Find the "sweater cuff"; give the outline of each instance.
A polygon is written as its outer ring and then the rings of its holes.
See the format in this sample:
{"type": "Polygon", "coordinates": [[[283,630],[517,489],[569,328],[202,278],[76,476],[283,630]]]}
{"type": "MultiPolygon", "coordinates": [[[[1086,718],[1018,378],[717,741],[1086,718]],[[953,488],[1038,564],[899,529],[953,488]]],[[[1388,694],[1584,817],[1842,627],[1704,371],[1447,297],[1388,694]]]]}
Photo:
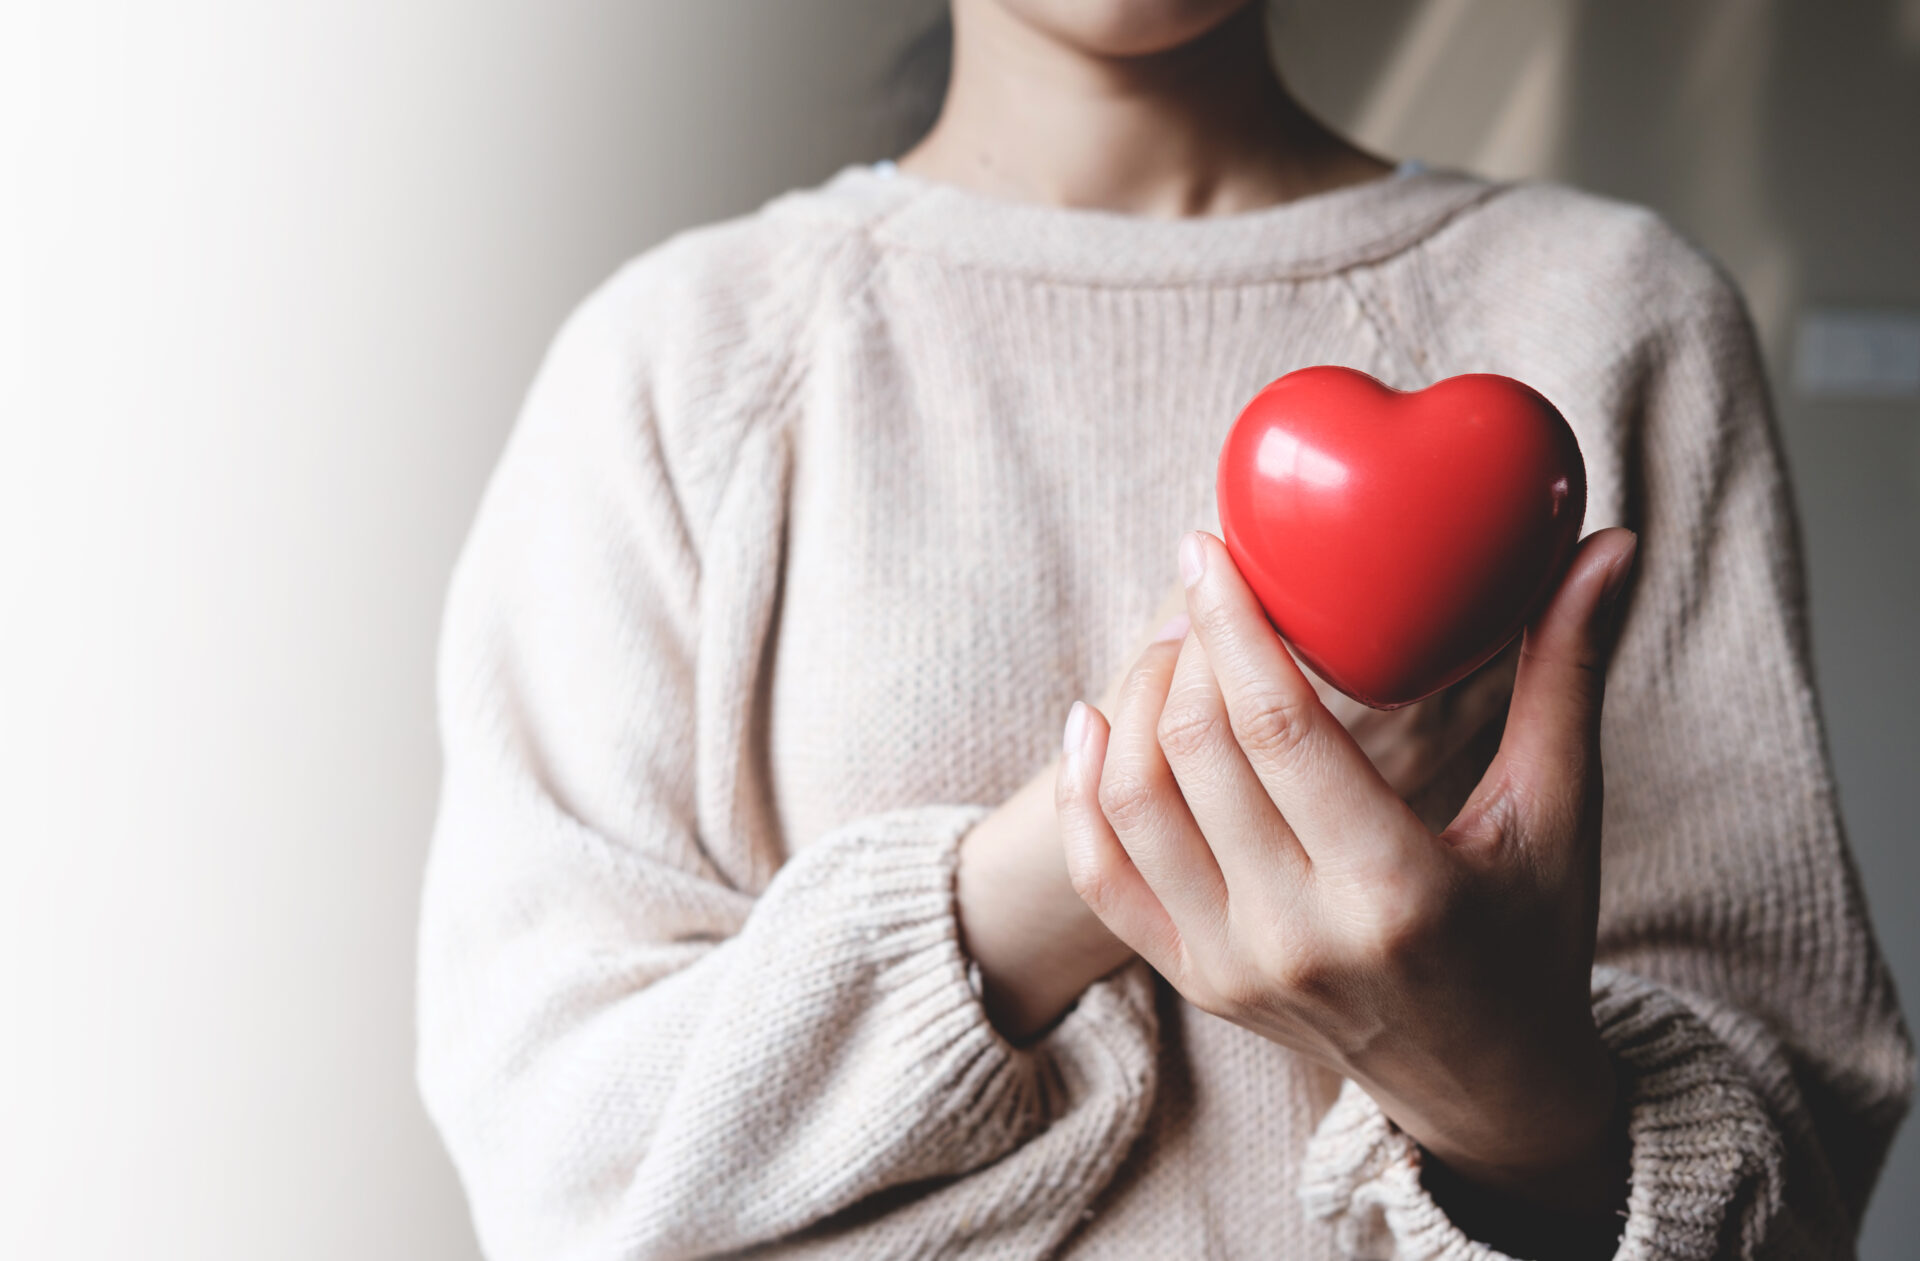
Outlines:
{"type": "MultiPolygon", "coordinates": [[[[1616,1061],[1626,1097],[1631,1148],[1630,1189],[1617,1261],[1708,1261],[1732,1244],[1734,1255],[1751,1255],[1781,1196],[1782,1141],[1770,1116],[1725,1044],[1676,996],[1643,979],[1602,966],[1593,972],[1593,1006],[1600,1035],[1616,1061]]],[[[1501,1261],[1505,1255],[1468,1237],[1455,1226],[1422,1185],[1419,1149],[1359,1086],[1348,1080],[1308,1146],[1300,1196],[1309,1215],[1330,1225],[1344,1254],[1354,1258],[1406,1258],[1410,1261],[1501,1261]]]]}
{"type": "MultiPolygon", "coordinates": [[[[991,1025],[959,938],[954,888],[959,842],[990,811],[974,806],[936,806],[901,810],[860,820],[800,854],[777,879],[781,920],[789,910],[813,920],[812,935],[826,933],[825,970],[808,980],[845,996],[864,988],[869,996],[841,1045],[849,1076],[901,1084],[894,1097],[903,1147],[925,1154],[925,1165],[910,1156],[894,1177],[944,1177],[981,1166],[1047,1130],[1075,1172],[1104,1181],[1139,1131],[1152,1100],[1157,1037],[1151,978],[1144,968],[1128,968],[1093,984],[1045,1036],[1029,1046],[1013,1046],[991,1025]]],[[[766,929],[784,951],[795,938],[792,928],[758,912],[749,930],[766,929]]]]}

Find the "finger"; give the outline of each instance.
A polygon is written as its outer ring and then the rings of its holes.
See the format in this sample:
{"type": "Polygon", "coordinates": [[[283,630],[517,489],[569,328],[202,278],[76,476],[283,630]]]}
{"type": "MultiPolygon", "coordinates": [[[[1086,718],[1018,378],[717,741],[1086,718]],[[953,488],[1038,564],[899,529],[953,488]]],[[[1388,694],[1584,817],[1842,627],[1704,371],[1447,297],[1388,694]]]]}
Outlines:
{"type": "Polygon", "coordinates": [[[1307,874],[1308,858],[1287,822],[1273,802],[1233,734],[1230,719],[1215,674],[1198,639],[1190,636],[1181,648],[1158,727],[1157,738],[1196,825],[1209,842],[1224,877],[1229,898],[1265,900],[1298,886],[1307,874]],[[1245,844],[1222,843],[1229,837],[1246,838],[1245,844]]]}
{"type": "MultiPolygon", "coordinates": [[[[1184,590],[1175,584],[1165,595],[1147,625],[1159,628],[1150,638],[1144,635],[1134,643],[1124,660],[1131,662],[1137,661],[1151,643],[1168,638],[1178,638],[1184,634],[1187,621],[1184,590]],[[1178,634],[1170,634],[1177,623],[1180,629],[1178,634]]],[[[1130,668],[1111,678],[1095,705],[1104,712],[1115,712],[1121,688],[1130,672],[1130,668]]]]}
{"type": "Polygon", "coordinates": [[[1327,711],[1271,626],[1220,540],[1196,531],[1182,539],[1180,561],[1192,624],[1217,678],[1235,737],[1245,751],[1249,763],[1313,862],[1404,844],[1409,816],[1402,801],[1336,719],[1327,711]]]}
{"type": "Polygon", "coordinates": [[[1547,608],[1525,632],[1508,720],[1498,756],[1506,783],[1534,803],[1556,802],[1566,809],[1580,809],[1599,773],[1598,743],[1606,670],[1613,642],[1613,615],[1634,564],[1638,540],[1630,530],[1615,528],[1597,532],[1583,543],[1547,608]]]}
{"type": "Polygon", "coordinates": [[[1223,919],[1227,887],[1214,854],[1190,812],[1159,745],[1157,730],[1181,640],[1168,638],[1151,644],[1123,685],[1111,730],[1098,798],[1111,827],[1143,877],[1183,932],[1192,934],[1223,919]]]}
{"type": "Polygon", "coordinates": [[[1069,877],[1078,895],[1114,935],[1166,976],[1182,954],[1179,936],[1173,922],[1116,837],[1098,803],[1097,792],[1110,734],[1109,726],[1098,710],[1077,701],[1067,721],[1063,737],[1063,755],[1056,778],[1056,811],[1069,877]]]}

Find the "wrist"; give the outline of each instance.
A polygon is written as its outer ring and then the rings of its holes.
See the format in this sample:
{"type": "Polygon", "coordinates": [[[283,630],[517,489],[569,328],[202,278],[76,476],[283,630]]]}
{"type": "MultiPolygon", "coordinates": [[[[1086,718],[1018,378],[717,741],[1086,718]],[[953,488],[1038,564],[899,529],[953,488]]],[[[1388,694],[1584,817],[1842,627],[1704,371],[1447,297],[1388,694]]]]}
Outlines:
{"type": "Polygon", "coordinates": [[[1529,1056],[1530,1064],[1551,1066],[1550,1071],[1528,1072],[1523,1066],[1509,1066],[1498,1077],[1511,1091],[1470,1092],[1445,1113],[1382,1106],[1434,1162],[1444,1167],[1448,1181],[1511,1205],[1524,1205],[1551,1218],[1610,1221],[1624,1205],[1629,1157],[1624,1094],[1612,1058],[1589,1025],[1590,1035],[1574,1045],[1529,1056]]]}
{"type": "MultiPolygon", "coordinates": [[[[1612,1188],[1578,1209],[1550,1207],[1536,1195],[1513,1195],[1467,1177],[1422,1148],[1421,1186],[1460,1232],[1507,1255],[1549,1258],[1559,1261],[1598,1261],[1615,1256],[1624,1227],[1629,1186],[1629,1145],[1623,1123],[1602,1162],[1597,1185],[1612,1188]]],[[[1593,1176],[1592,1171],[1575,1171],[1570,1175],[1576,1183],[1593,1176]]]]}
{"type": "Polygon", "coordinates": [[[1473,1148],[1451,1145],[1442,1137],[1422,1143],[1421,1184],[1461,1232],[1508,1255],[1549,1257],[1564,1261],[1614,1257],[1623,1227],[1630,1184],[1631,1146],[1627,1128],[1628,1110],[1612,1059],[1595,1036],[1590,1067],[1569,1077],[1571,1096],[1545,1100],[1520,1114],[1502,1142],[1473,1148]]]}
{"type": "Polygon", "coordinates": [[[1010,1042],[1026,1042],[1053,1024],[1090,984],[1125,962],[1132,955],[1079,899],[1068,876],[1053,809],[1051,772],[1037,777],[960,841],[954,896],[961,943],[977,971],[982,1001],[991,1022],[1010,1042]]]}

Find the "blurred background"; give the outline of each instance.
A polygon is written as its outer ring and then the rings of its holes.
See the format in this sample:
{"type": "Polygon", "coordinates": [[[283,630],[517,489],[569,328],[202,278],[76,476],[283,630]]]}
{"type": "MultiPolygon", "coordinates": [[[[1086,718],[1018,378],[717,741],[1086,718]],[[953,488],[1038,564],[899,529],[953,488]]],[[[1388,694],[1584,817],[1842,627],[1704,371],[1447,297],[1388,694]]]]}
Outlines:
{"type": "MultiPolygon", "coordinates": [[[[538,358],[566,311],[622,260],[673,233],[897,149],[916,105],[893,71],[937,9],[925,0],[558,0],[535,4],[75,0],[7,4],[0,20],[0,1044],[0,1255],[23,1258],[474,1259],[463,1201],[411,1087],[414,903],[438,785],[431,663],[448,569],[538,358]]],[[[1920,764],[1920,0],[1279,0],[1273,28],[1281,62],[1306,102],[1380,152],[1501,175],[1550,177],[1657,207],[1739,276],[1765,334],[1808,545],[1818,665],[1845,811],[1882,938],[1909,1002],[1920,990],[1920,867],[1912,790],[1920,764]]],[[[1866,1226],[1866,1257],[1908,1257],[1920,1228],[1920,1129],[1898,1144],[1866,1226]]]]}

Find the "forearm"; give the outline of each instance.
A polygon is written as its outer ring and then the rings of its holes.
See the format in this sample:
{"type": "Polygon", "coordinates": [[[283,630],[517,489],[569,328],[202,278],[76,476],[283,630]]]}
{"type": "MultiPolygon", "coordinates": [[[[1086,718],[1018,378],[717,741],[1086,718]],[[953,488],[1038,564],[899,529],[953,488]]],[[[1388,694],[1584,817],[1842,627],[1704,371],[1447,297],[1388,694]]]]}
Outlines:
{"type": "MultiPolygon", "coordinates": [[[[1034,1053],[1013,1050],[987,1026],[966,986],[952,926],[953,842],[979,815],[972,807],[929,807],[860,819],[812,843],[787,863],[716,945],[673,940],[671,926],[697,895],[716,903],[715,928],[730,892],[630,855],[624,867],[566,862],[593,839],[576,830],[577,847],[515,845],[538,832],[492,789],[463,800],[441,842],[462,861],[441,863],[429,890],[422,977],[422,1088],[472,1193],[491,1256],[595,1255],[596,1231],[619,1235],[622,1249],[649,1255],[741,1248],[790,1237],[887,1188],[1000,1170],[987,1179],[1009,1220],[1076,1220],[1099,1183],[1044,1175],[1062,1158],[1060,1141],[1022,1155],[1028,1139],[1043,1131],[1078,1151],[1136,1131],[1147,1107],[1152,1041],[1137,998],[1116,990],[1084,1005],[1034,1053]],[[1041,1055],[1066,1068],[1076,1086],[1064,1096],[1046,1089],[1041,1055]],[[479,864],[483,844],[508,860],[479,864]]],[[[871,1238],[953,1227],[904,1213],[904,1198],[887,1221],[863,1226],[871,1238]]],[[[874,1251],[919,1253],[918,1236],[874,1251]]]]}

